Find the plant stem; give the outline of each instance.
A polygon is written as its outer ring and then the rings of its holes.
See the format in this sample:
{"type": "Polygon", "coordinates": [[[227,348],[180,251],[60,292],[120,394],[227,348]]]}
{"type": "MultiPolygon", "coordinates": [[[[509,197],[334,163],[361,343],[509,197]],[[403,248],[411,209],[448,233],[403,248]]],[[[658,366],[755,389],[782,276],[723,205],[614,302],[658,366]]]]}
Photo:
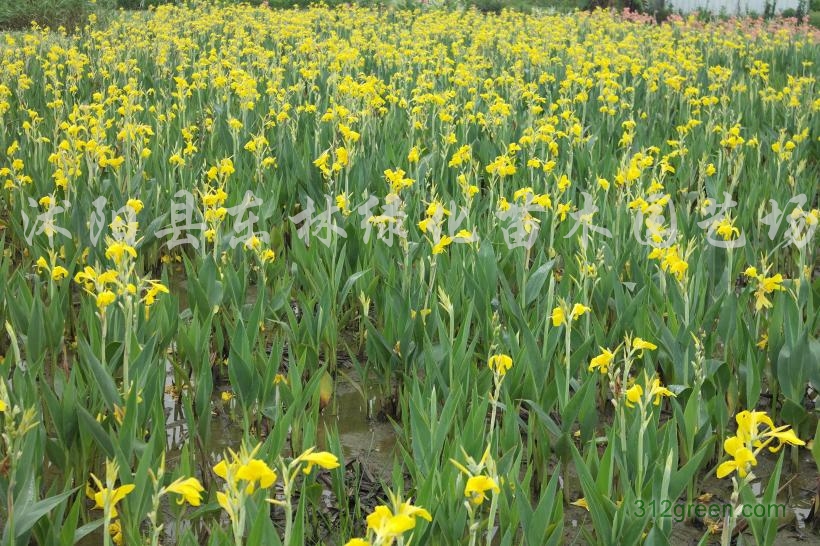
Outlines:
{"type": "Polygon", "coordinates": [[[469,522],[469,533],[470,535],[469,546],[475,546],[477,539],[477,526],[475,523],[475,518],[474,509],[470,506],[468,506],[469,522]]]}
{"type": "Polygon", "coordinates": [[[486,546],[492,546],[493,542],[493,536],[492,529],[494,522],[497,509],[497,495],[493,495],[491,503],[490,510],[487,522],[487,529],[486,546]]]}
{"type": "Polygon", "coordinates": [[[130,376],[129,371],[131,342],[133,323],[133,302],[131,296],[127,296],[125,303],[125,326],[123,352],[123,390],[127,393],[130,388],[130,376]]]}
{"type": "Polygon", "coordinates": [[[565,373],[563,389],[563,400],[561,401],[562,405],[561,409],[563,410],[568,403],[569,395],[570,375],[571,371],[570,366],[571,340],[571,332],[570,321],[572,320],[571,317],[566,317],[565,330],[565,373]]]}
{"type": "Polygon", "coordinates": [[[643,451],[644,447],[644,435],[650,420],[645,415],[647,410],[644,406],[645,402],[642,398],[640,408],[642,413],[641,420],[640,432],[637,439],[638,446],[637,455],[637,473],[636,480],[637,490],[636,492],[639,499],[642,499],[642,493],[644,473],[644,455],[643,451]]]}
{"type": "Polygon", "coordinates": [[[101,362],[102,366],[107,368],[106,351],[107,324],[107,314],[105,308],[100,311],[101,315],[101,337],[100,348],[101,362]]]}
{"type": "Polygon", "coordinates": [[[497,413],[497,405],[500,394],[501,380],[496,378],[496,383],[494,392],[491,398],[492,409],[491,409],[490,434],[489,442],[491,445],[494,435],[495,429],[495,425],[497,413]]]}

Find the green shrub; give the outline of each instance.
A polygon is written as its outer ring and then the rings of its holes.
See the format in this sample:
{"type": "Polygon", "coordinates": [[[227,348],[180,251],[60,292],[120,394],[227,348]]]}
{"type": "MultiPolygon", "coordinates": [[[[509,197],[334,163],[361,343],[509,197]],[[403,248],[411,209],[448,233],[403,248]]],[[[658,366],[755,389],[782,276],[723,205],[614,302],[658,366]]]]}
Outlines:
{"type": "Polygon", "coordinates": [[[146,9],[151,6],[157,6],[163,3],[168,3],[158,0],[117,0],[117,7],[129,10],[146,9]]]}
{"type": "Polygon", "coordinates": [[[809,16],[808,21],[811,25],[817,28],[820,28],[820,11],[813,11],[809,16]]]}
{"type": "Polygon", "coordinates": [[[84,23],[93,6],[89,0],[0,0],[0,28],[5,30],[27,28],[34,22],[41,26],[46,26],[53,28],[64,27],[68,30],[73,30],[84,23]]]}

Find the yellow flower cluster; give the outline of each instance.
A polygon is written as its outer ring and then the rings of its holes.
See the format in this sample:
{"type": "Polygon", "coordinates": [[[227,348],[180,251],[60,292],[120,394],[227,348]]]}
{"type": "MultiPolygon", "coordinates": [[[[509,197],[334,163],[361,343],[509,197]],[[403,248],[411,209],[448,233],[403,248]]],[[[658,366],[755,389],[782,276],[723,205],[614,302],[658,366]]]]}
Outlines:
{"type": "Polygon", "coordinates": [[[718,465],[716,473],[718,478],[723,478],[736,471],[741,478],[747,478],[751,471],[751,467],[757,466],[757,456],[761,450],[767,447],[772,452],[776,452],[785,444],[800,446],[805,445],[804,441],[798,438],[792,429],[787,425],[776,427],[769,416],[764,411],[750,411],[746,410],[736,414],[737,430],[736,435],[726,439],[724,443],[724,451],[732,458],[718,465]],[[776,440],[777,444],[773,446],[769,445],[776,440]]]}
{"type": "Polygon", "coordinates": [[[578,319],[586,313],[591,312],[591,307],[576,302],[569,311],[567,307],[568,304],[556,306],[553,310],[551,316],[552,323],[555,328],[564,325],[569,326],[570,322],[578,319]]]}
{"type": "Polygon", "coordinates": [[[410,500],[404,501],[399,497],[392,494],[390,505],[379,505],[367,517],[367,538],[354,538],[348,541],[344,546],[390,546],[407,532],[415,529],[417,517],[432,522],[432,516],[426,509],[412,504],[410,500]]]}
{"type": "Polygon", "coordinates": [[[223,206],[229,195],[220,186],[215,189],[207,189],[201,196],[201,202],[204,209],[203,215],[206,223],[206,229],[204,233],[205,239],[210,242],[214,242],[216,238],[218,228],[225,218],[227,214],[227,208],[223,206]]]}
{"type": "Polygon", "coordinates": [[[671,273],[679,282],[684,280],[689,266],[684,256],[681,255],[681,251],[678,245],[672,245],[666,248],[653,248],[648,257],[653,260],[658,260],[662,271],[671,273]]]}
{"type": "Polygon", "coordinates": [[[69,274],[68,270],[64,267],[59,265],[50,266],[49,264],[43,256],[42,256],[37,259],[36,264],[38,271],[48,271],[51,277],[55,281],[59,281],[65,279],[69,274]]]}
{"type": "Polygon", "coordinates": [[[626,391],[626,407],[633,408],[636,404],[640,404],[645,400],[652,400],[653,405],[658,406],[663,397],[674,397],[675,394],[662,385],[659,378],[653,378],[646,392],[640,384],[636,383],[626,391]]]}
{"type": "Polygon", "coordinates": [[[784,279],[781,273],[773,276],[769,277],[759,273],[756,267],[750,266],[743,272],[746,276],[755,280],[757,285],[755,292],[755,310],[759,312],[763,309],[772,307],[772,302],[767,296],[777,291],[784,291],[785,289],[782,285],[784,279]]]}
{"type": "Polygon", "coordinates": [[[512,358],[508,355],[504,354],[494,354],[488,360],[488,366],[496,375],[503,377],[512,366],[513,362],[512,358]]]}

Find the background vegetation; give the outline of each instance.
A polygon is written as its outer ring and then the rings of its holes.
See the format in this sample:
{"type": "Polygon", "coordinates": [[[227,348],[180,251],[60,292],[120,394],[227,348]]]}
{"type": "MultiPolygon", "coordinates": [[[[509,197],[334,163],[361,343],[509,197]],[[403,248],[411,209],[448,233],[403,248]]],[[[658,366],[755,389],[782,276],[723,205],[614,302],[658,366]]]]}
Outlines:
{"type": "MultiPolygon", "coordinates": [[[[100,16],[106,16],[116,9],[143,10],[163,4],[176,3],[168,0],[0,0],[0,29],[23,29],[35,24],[56,29],[62,27],[70,31],[79,27],[91,12],[100,16]]],[[[433,0],[429,3],[447,7],[474,6],[483,12],[499,12],[504,9],[512,9],[526,11],[540,10],[562,12],[600,7],[631,10],[641,12],[650,12],[660,19],[667,17],[671,12],[663,8],[661,3],[632,0],[433,0]]],[[[785,10],[782,16],[797,17],[820,29],[820,0],[808,0],[807,9],[785,10]]],[[[245,0],[244,3],[256,6],[265,4],[273,8],[309,7],[315,0],[245,0]]],[[[416,0],[351,0],[356,4],[368,6],[387,4],[396,7],[411,8],[420,3],[416,0]]],[[[326,0],[322,3],[332,6],[351,3],[347,0],[326,0]]],[[[716,18],[721,15],[702,13],[704,19],[716,18]]],[[[239,3],[228,0],[220,3],[239,3]]]]}
{"type": "Polygon", "coordinates": [[[122,12],[92,3],[82,31],[70,35],[42,29],[2,34],[0,42],[0,546],[138,544],[146,539],[184,546],[340,544],[350,537],[379,534],[377,546],[413,530],[412,544],[512,546],[568,543],[660,545],[721,537],[723,544],[783,544],[776,518],[674,523],[640,508],[640,503],[755,502],[753,482],[761,484],[761,502],[819,506],[820,419],[820,272],[816,244],[788,245],[792,228],[820,225],[820,111],[814,67],[820,64],[818,37],[787,21],[674,19],[656,26],[650,16],[600,10],[561,14],[349,7],[281,10],[204,3],[122,12]],[[380,418],[391,433],[379,479],[367,478],[374,442],[342,431],[342,389],[350,389],[367,431],[380,418]],[[333,203],[347,234],[322,245],[324,213],[333,203]],[[400,221],[405,227],[386,244],[371,231],[400,221]],[[173,248],[168,225],[200,238],[173,248]],[[241,212],[249,191],[261,198],[252,216],[241,212]],[[643,225],[670,247],[648,249],[643,225]],[[532,248],[511,245],[525,232],[538,236],[532,248]],[[175,204],[190,196],[190,227],[175,204]],[[715,239],[745,238],[736,248],[719,248],[715,239]],[[348,449],[353,442],[367,449],[364,459],[348,449]],[[300,225],[303,211],[319,224],[300,225]],[[313,226],[310,246],[299,236],[313,226]],[[239,224],[254,223],[253,238],[239,224]]]}

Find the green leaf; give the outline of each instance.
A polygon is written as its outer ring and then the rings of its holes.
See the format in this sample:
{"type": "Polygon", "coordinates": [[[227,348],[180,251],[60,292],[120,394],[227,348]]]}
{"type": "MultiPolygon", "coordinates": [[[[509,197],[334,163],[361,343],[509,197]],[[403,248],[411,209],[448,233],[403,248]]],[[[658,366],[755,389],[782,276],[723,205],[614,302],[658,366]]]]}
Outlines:
{"type": "Polygon", "coordinates": [[[84,525],[77,529],[74,534],[74,540],[73,544],[77,544],[84,538],[92,533],[101,527],[104,523],[104,519],[100,519],[95,521],[84,525]]]}
{"type": "Polygon", "coordinates": [[[777,496],[782,468],[784,452],[781,452],[772,474],[770,475],[766,489],[760,499],[755,496],[747,484],[741,490],[741,499],[744,504],[752,507],[762,505],[766,510],[767,514],[763,517],[747,517],[746,519],[758,545],[763,546],[772,546],[775,542],[775,538],[780,522],[778,517],[769,517],[771,508],[777,506],[777,496]]]}
{"type": "Polygon", "coordinates": [[[26,352],[29,366],[33,366],[34,364],[39,362],[45,357],[44,353],[45,347],[43,336],[44,328],[43,320],[44,308],[42,301],[36,295],[30,310],[29,327],[27,331],[26,344],[26,352]]]}
{"type": "Polygon", "coordinates": [[[368,273],[371,269],[367,269],[353,274],[348,278],[343,287],[340,293],[339,301],[343,303],[346,299],[355,282],[364,275],[368,273]]]}
{"type": "Polygon", "coordinates": [[[777,379],[785,396],[793,400],[801,400],[804,392],[806,382],[809,378],[808,372],[812,367],[811,359],[812,353],[808,338],[809,329],[804,329],[795,343],[791,345],[788,338],[780,351],[777,360],[777,379]]]}
{"type": "Polygon", "coordinates": [[[103,367],[88,343],[82,338],[79,339],[79,350],[80,362],[86,365],[89,369],[93,378],[97,384],[109,411],[113,411],[115,406],[122,406],[121,398],[114,381],[108,370],[103,367]]]}
{"type": "Polygon", "coordinates": [[[715,438],[716,437],[712,436],[702,444],[689,461],[680,469],[672,474],[669,487],[669,498],[675,499],[679,497],[688,483],[700,469],[701,462],[710,450],[715,438]]]}
{"type": "Polygon", "coordinates": [[[570,445],[573,460],[590,513],[592,517],[594,526],[598,539],[595,543],[606,545],[610,544],[612,533],[612,528],[615,512],[614,502],[601,494],[586,464],[574,443],[570,445]]]}
{"type": "Polygon", "coordinates": [[[15,538],[20,538],[32,528],[37,522],[42,517],[79,490],[78,487],[54,496],[38,501],[26,506],[14,506],[15,514],[17,515],[14,522],[15,538]]]}
{"type": "Polygon", "coordinates": [[[529,306],[538,296],[555,263],[555,260],[550,260],[542,265],[530,275],[527,281],[524,301],[526,306],[529,306]]]}
{"type": "Polygon", "coordinates": [[[79,405],[78,410],[79,419],[81,423],[81,428],[91,433],[98,444],[108,458],[114,458],[115,454],[114,444],[109,436],[96,419],[83,407],[79,405]]]}

